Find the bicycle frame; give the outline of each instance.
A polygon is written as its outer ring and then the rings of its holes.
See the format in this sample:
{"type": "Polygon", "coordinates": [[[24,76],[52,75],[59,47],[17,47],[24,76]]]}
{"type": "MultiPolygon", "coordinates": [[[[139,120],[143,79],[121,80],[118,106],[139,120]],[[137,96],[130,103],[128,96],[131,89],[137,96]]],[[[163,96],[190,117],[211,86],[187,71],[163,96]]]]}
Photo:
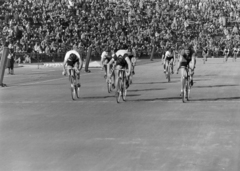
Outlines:
{"type": "Polygon", "coordinates": [[[80,87],[78,87],[76,77],[76,70],[74,68],[70,68],[72,69],[69,69],[69,80],[71,84],[71,91],[72,99],[75,100],[77,98],[79,98],[80,87]]]}

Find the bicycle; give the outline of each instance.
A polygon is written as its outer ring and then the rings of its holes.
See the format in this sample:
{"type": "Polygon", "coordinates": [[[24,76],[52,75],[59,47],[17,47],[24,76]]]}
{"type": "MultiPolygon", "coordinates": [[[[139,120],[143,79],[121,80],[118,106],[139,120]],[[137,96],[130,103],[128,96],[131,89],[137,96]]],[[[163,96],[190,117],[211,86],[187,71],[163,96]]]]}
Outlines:
{"type": "Polygon", "coordinates": [[[118,80],[118,84],[116,88],[116,95],[115,93],[117,103],[119,103],[122,96],[122,100],[125,101],[126,101],[127,92],[126,83],[127,78],[126,77],[126,69],[119,69],[118,80]]]}
{"type": "Polygon", "coordinates": [[[73,100],[74,100],[80,97],[80,87],[77,82],[77,78],[75,77],[77,77],[76,73],[76,69],[71,68],[70,70],[69,68],[69,80],[71,84],[71,95],[73,100]]]}
{"type": "Polygon", "coordinates": [[[182,96],[181,94],[182,98],[182,102],[185,103],[187,101],[189,101],[191,88],[191,85],[190,80],[191,82],[189,71],[189,67],[181,67],[183,68],[187,69],[186,70],[187,75],[186,80],[184,87],[184,90],[182,96]]]}
{"type": "Polygon", "coordinates": [[[113,84],[111,83],[114,83],[114,75],[113,77],[114,73],[114,67],[111,67],[110,72],[111,73],[110,76],[110,80],[107,81],[107,85],[108,93],[111,93],[113,88],[113,84]]]}
{"type": "Polygon", "coordinates": [[[169,83],[171,80],[171,78],[170,77],[173,66],[172,65],[174,64],[169,62],[171,61],[168,61],[166,67],[166,77],[169,83]]]}

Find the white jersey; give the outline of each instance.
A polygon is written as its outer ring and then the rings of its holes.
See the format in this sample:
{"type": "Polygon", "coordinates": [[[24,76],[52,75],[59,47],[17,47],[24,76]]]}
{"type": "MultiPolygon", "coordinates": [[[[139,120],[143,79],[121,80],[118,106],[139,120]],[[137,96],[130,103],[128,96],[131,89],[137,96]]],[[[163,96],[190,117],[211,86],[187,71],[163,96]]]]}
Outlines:
{"type": "Polygon", "coordinates": [[[119,56],[124,56],[125,54],[129,54],[128,50],[125,50],[121,49],[123,50],[118,50],[116,53],[117,58],[119,56]]]}
{"type": "Polygon", "coordinates": [[[238,53],[239,51],[239,49],[234,47],[233,49],[234,53],[238,53]]]}
{"type": "Polygon", "coordinates": [[[165,58],[173,58],[174,57],[173,53],[172,53],[169,51],[168,50],[165,54],[165,58]]]}
{"type": "Polygon", "coordinates": [[[104,51],[103,52],[101,56],[102,61],[103,59],[110,58],[111,57],[108,52],[104,51]]]}
{"type": "Polygon", "coordinates": [[[80,54],[75,50],[71,50],[67,52],[64,59],[64,62],[68,60],[72,60],[70,58],[71,53],[72,54],[76,55],[79,59],[80,62],[81,59],[80,54]]]}

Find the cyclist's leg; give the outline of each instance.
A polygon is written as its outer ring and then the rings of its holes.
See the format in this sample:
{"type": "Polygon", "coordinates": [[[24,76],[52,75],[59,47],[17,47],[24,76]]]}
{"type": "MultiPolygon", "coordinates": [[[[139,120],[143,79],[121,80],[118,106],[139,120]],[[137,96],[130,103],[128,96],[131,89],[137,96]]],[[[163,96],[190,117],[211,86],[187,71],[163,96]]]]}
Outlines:
{"type": "Polygon", "coordinates": [[[185,67],[181,67],[180,69],[181,75],[181,93],[183,93],[185,84],[186,84],[187,72],[185,67]]]}
{"type": "Polygon", "coordinates": [[[119,75],[119,70],[122,69],[122,66],[118,65],[117,64],[114,71],[115,77],[115,86],[117,91],[118,87],[118,83],[119,75]]]}

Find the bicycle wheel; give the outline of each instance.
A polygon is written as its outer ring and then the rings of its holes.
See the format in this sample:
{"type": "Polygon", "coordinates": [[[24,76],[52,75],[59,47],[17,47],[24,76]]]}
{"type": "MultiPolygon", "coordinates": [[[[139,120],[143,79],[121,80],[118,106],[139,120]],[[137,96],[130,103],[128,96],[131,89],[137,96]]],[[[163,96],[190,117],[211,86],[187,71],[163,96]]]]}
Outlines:
{"type": "Polygon", "coordinates": [[[80,86],[77,85],[79,84],[75,84],[75,93],[77,98],[80,98],[80,86]]]}
{"type": "Polygon", "coordinates": [[[72,77],[70,79],[71,85],[70,83],[71,87],[71,94],[72,100],[75,100],[76,96],[76,92],[74,82],[74,80],[72,76],[69,77],[72,77]]]}
{"type": "Polygon", "coordinates": [[[111,81],[108,81],[107,84],[108,93],[111,93],[112,89],[112,85],[111,81]]]}
{"type": "Polygon", "coordinates": [[[122,90],[121,83],[122,85],[121,80],[121,78],[118,79],[118,84],[116,90],[116,94],[115,94],[117,102],[118,104],[120,102],[121,94],[121,88],[122,90]]]}
{"type": "Polygon", "coordinates": [[[182,102],[185,103],[185,93],[186,91],[184,89],[182,96],[181,94],[182,98],[182,102]]]}
{"type": "Polygon", "coordinates": [[[185,97],[186,101],[189,101],[189,81],[187,79],[186,89],[186,93],[185,97]]]}
{"type": "MultiPolygon", "coordinates": [[[[123,101],[126,101],[127,92],[126,83],[126,78],[124,73],[122,84],[122,97],[123,101]]],[[[129,84],[130,84],[130,83],[129,82],[129,84]]]]}
{"type": "Polygon", "coordinates": [[[187,98],[186,99],[187,95],[187,79],[184,86],[184,88],[182,96],[182,102],[185,103],[187,98]]]}
{"type": "Polygon", "coordinates": [[[169,83],[170,81],[170,76],[171,72],[171,68],[168,64],[167,71],[167,77],[169,83]]]}

